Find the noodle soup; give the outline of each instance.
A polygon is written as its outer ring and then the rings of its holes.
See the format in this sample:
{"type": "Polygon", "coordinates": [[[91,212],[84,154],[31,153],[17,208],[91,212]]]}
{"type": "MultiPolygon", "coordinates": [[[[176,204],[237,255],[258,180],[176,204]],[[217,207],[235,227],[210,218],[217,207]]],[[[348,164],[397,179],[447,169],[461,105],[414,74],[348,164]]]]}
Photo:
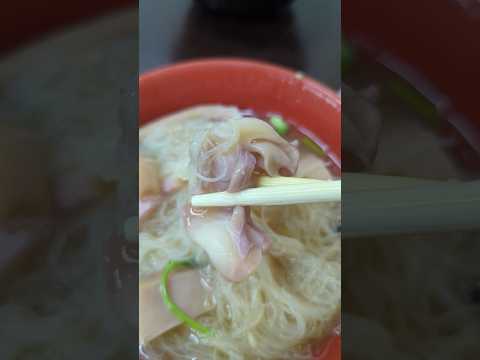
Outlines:
{"type": "Polygon", "coordinates": [[[265,115],[269,122],[256,119],[252,114],[233,107],[213,106],[198,106],[167,116],[140,129],[140,306],[140,342],[142,354],[148,359],[291,359],[311,357],[311,344],[317,343],[331,334],[338,321],[340,312],[340,235],[337,230],[340,222],[340,207],[338,203],[329,203],[266,207],[241,207],[214,209],[192,209],[188,202],[192,194],[221,191],[235,192],[251,186],[259,175],[278,176],[292,176],[330,180],[339,176],[339,169],[325,146],[317,143],[299,129],[287,123],[277,115],[265,115]],[[171,297],[165,300],[165,287],[171,297]],[[176,310],[186,311],[183,315],[176,310]]]}

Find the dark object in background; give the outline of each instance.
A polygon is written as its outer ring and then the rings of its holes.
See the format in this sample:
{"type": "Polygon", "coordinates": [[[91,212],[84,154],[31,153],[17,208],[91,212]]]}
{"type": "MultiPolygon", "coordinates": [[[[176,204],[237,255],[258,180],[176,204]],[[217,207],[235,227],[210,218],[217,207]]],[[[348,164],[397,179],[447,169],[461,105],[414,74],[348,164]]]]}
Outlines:
{"type": "Polygon", "coordinates": [[[286,9],[277,15],[266,18],[258,18],[240,19],[227,16],[219,16],[205,11],[199,3],[194,3],[187,14],[174,50],[174,61],[196,58],[206,58],[219,56],[230,57],[244,57],[247,53],[249,57],[281,64],[288,67],[301,70],[305,68],[304,50],[298,35],[298,25],[296,17],[290,9],[286,9]]]}
{"type": "Polygon", "coordinates": [[[333,89],[340,89],[340,25],[341,13],[340,0],[296,1],[273,16],[250,17],[220,16],[206,9],[199,1],[185,0],[141,0],[140,12],[140,73],[181,61],[205,57],[240,57],[272,62],[304,72],[333,89]]]}
{"type": "Polygon", "coordinates": [[[266,15],[278,12],[291,4],[295,0],[222,0],[196,0],[201,4],[214,13],[226,15],[256,16],[261,15],[266,15]]]}

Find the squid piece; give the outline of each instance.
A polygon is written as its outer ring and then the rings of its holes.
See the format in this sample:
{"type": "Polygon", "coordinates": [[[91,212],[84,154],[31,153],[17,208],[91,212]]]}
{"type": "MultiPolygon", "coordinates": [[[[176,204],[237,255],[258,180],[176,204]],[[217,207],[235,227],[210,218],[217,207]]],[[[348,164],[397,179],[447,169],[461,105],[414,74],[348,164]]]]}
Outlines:
{"type": "Polygon", "coordinates": [[[297,177],[316,179],[323,180],[331,180],[332,177],[325,163],[320,159],[316,156],[310,153],[302,153],[299,162],[297,171],[295,175],[297,177]]]}
{"type": "MultiPolygon", "coordinates": [[[[161,277],[161,272],[142,280],[139,285],[139,339],[141,344],[146,344],[171,329],[181,324],[181,321],[176,318],[167,308],[164,304],[160,293],[161,277]]],[[[191,317],[195,318],[207,312],[213,308],[213,304],[207,302],[208,294],[208,289],[202,286],[201,277],[198,270],[187,270],[172,274],[169,280],[169,292],[172,299],[177,305],[191,317]]]]}
{"type": "Polygon", "coordinates": [[[139,162],[139,215],[140,221],[145,220],[154,210],[158,205],[162,191],[161,184],[159,180],[159,176],[156,168],[154,162],[141,156],[140,155],[139,162]]]}
{"type": "MultiPolygon", "coordinates": [[[[217,124],[204,134],[192,145],[191,160],[196,177],[192,183],[192,192],[198,194],[219,191],[237,192],[248,187],[255,172],[263,172],[271,176],[282,175],[294,175],[298,168],[299,153],[297,148],[278,135],[270,125],[256,118],[241,118],[217,124]]],[[[269,250],[270,240],[253,222],[248,208],[238,206],[233,208],[219,209],[210,209],[197,213],[191,209],[186,215],[187,230],[193,240],[206,251],[214,267],[227,279],[234,282],[242,281],[254,271],[261,262],[263,252],[269,250]]]]}
{"type": "Polygon", "coordinates": [[[161,191],[161,184],[159,178],[158,172],[153,161],[144,157],[140,156],[139,159],[139,198],[150,195],[160,193],[161,191]]]}
{"type": "Polygon", "coordinates": [[[238,206],[233,209],[210,209],[200,215],[195,214],[189,217],[187,228],[194,242],[204,249],[208,255],[211,263],[225,278],[233,282],[238,282],[243,280],[251,274],[261,262],[262,256],[262,251],[267,250],[270,245],[270,241],[252,222],[247,210],[243,207],[238,206]]]}
{"type": "Polygon", "coordinates": [[[265,122],[255,118],[244,118],[225,122],[212,128],[195,141],[191,150],[191,161],[194,168],[194,172],[199,182],[195,191],[201,193],[219,191],[227,191],[236,192],[248,187],[250,179],[255,169],[262,171],[271,176],[295,174],[298,165],[299,153],[297,148],[278,135],[272,127],[265,122]]]}
{"type": "Polygon", "coordinates": [[[239,144],[245,147],[246,150],[259,155],[259,162],[258,166],[264,170],[269,176],[278,176],[282,170],[288,175],[293,175],[297,169],[299,157],[299,153],[297,148],[289,143],[283,138],[267,123],[255,118],[245,118],[234,123],[239,132],[239,144]]]}

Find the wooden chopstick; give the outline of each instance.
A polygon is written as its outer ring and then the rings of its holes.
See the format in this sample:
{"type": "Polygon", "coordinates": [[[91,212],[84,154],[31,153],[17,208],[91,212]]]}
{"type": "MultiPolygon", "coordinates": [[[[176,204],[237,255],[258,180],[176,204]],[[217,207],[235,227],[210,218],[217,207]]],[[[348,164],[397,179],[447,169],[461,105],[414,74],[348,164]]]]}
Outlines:
{"type": "Polygon", "coordinates": [[[286,178],[290,180],[278,179],[270,181],[260,180],[259,183],[264,185],[256,188],[250,188],[236,193],[222,192],[204,194],[192,196],[191,202],[193,207],[212,207],[247,206],[260,206],[283,205],[322,202],[336,202],[341,200],[341,180],[312,180],[307,182],[299,181],[308,179],[292,180],[297,178],[286,178]],[[274,183],[279,185],[273,185],[274,183]]]}
{"type": "Polygon", "coordinates": [[[289,177],[278,176],[276,177],[264,176],[260,176],[256,183],[258,187],[267,187],[276,186],[293,185],[316,184],[324,182],[322,180],[312,179],[307,178],[289,177]]]}

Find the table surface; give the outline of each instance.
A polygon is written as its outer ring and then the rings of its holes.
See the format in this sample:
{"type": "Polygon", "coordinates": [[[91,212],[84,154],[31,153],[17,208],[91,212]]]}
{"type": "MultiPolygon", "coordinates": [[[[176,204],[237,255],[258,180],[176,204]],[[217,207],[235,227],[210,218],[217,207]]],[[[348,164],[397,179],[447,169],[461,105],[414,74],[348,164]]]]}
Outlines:
{"type": "Polygon", "coordinates": [[[245,19],[215,15],[205,11],[193,0],[140,0],[139,29],[140,27],[139,58],[140,73],[158,67],[189,59],[221,56],[254,58],[279,64],[304,72],[330,87],[337,90],[340,86],[341,18],[340,0],[297,0],[289,10],[269,19],[245,19]]]}

